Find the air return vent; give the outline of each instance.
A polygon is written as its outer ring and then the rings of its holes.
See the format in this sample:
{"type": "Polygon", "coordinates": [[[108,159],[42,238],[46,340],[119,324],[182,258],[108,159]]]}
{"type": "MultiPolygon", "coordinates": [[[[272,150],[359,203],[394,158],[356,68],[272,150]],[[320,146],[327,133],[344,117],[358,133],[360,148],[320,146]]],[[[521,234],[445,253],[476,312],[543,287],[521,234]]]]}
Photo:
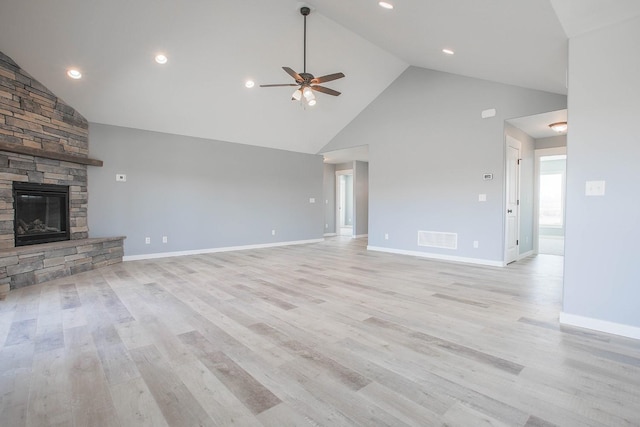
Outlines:
{"type": "Polygon", "coordinates": [[[440,232],[428,231],[418,231],[418,246],[438,248],[447,249],[457,249],[457,233],[440,232]]]}

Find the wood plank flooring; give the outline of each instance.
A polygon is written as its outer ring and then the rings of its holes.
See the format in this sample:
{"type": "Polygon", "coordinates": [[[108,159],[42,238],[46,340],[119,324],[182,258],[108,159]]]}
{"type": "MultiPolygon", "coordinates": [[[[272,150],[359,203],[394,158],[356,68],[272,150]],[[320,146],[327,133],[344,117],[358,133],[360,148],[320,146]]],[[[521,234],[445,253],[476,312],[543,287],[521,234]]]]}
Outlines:
{"type": "Polygon", "coordinates": [[[585,330],[560,327],[562,257],[544,255],[529,258],[504,268],[473,266],[365,251],[366,241],[336,238],[318,244],[129,262],[13,291],[0,304],[0,426],[413,426],[640,426],[640,342],[585,330]]]}

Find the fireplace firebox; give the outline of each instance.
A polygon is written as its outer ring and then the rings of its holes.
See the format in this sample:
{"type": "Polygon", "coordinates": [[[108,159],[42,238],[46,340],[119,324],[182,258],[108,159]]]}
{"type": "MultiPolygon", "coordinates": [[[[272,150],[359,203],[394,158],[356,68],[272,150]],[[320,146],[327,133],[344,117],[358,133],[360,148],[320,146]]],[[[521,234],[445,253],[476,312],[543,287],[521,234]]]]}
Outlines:
{"type": "Polygon", "coordinates": [[[15,246],[21,246],[66,240],[70,240],[69,209],[69,187],[60,185],[13,182],[13,193],[15,216],[14,226],[15,234],[15,246]]]}

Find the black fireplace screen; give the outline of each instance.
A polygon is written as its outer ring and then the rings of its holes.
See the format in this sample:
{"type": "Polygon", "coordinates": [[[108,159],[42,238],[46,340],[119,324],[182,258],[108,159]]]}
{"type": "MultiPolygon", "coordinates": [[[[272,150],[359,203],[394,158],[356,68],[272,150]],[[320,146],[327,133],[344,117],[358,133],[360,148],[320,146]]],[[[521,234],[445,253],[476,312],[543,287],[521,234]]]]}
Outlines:
{"type": "Polygon", "coordinates": [[[56,185],[14,182],[13,189],[15,216],[15,245],[19,246],[65,240],[69,240],[69,187],[56,185]]]}

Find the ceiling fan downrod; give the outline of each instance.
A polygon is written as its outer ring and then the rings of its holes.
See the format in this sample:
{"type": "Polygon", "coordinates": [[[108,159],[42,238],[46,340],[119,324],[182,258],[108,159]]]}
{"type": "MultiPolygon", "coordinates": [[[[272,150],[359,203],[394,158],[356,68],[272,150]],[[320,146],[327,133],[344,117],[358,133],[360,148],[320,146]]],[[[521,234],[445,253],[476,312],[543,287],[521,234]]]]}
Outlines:
{"type": "Polygon", "coordinates": [[[307,35],[307,17],[310,13],[310,8],[305,6],[301,7],[300,12],[303,15],[304,19],[304,26],[303,47],[303,73],[306,73],[306,49],[307,41],[306,43],[307,38],[306,33],[307,35]]]}

